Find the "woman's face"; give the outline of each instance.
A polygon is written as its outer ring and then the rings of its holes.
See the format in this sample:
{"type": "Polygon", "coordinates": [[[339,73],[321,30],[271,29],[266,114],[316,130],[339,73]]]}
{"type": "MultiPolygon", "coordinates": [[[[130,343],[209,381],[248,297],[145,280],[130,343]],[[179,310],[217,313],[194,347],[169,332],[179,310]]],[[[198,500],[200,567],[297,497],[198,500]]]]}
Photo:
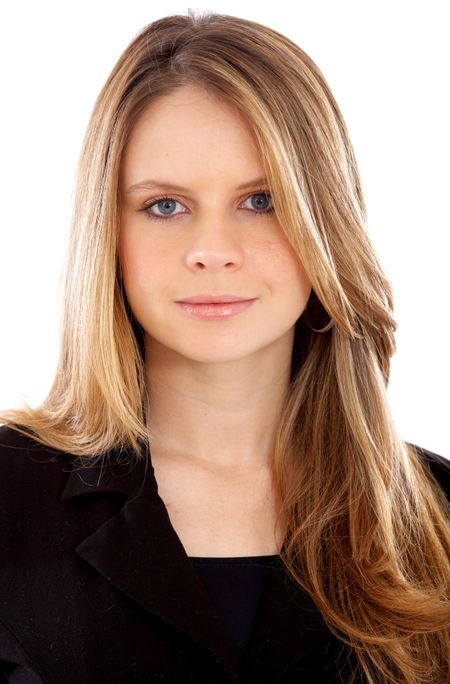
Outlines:
{"type": "Polygon", "coordinates": [[[197,362],[223,362],[258,354],[270,346],[282,352],[292,348],[294,325],[306,306],[311,290],[311,284],[271,209],[271,199],[264,181],[262,165],[248,125],[230,104],[194,86],[183,86],[149,104],[139,117],[133,129],[124,155],[120,178],[121,205],[119,251],[125,289],[133,313],[145,331],[146,348],[164,347],[163,352],[179,355],[197,362]],[[246,301],[233,304],[223,302],[231,297],[246,301]],[[192,297],[204,304],[181,303],[192,297]],[[207,303],[212,296],[223,303],[207,303]]]}

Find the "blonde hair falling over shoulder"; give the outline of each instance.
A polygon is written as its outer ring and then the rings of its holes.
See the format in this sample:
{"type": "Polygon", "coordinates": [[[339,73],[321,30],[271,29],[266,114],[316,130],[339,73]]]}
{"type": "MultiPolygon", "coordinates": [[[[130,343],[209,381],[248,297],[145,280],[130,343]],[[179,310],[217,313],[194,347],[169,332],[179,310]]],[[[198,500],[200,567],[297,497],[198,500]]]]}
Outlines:
{"type": "Polygon", "coordinates": [[[278,219],[304,267],[313,288],[306,310],[296,324],[290,387],[276,437],[273,469],[282,515],[289,521],[281,557],[292,578],[311,596],[332,631],[352,648],[355,676],[361,673],[369,684],[440,684],[449,680],[450,624],[449,504],[412,447],[399,437],[387,401],[390,359],[395,350],[392,291],[368,236],[366,210],[355,158],[343,118],[320,70],[301,48],[276,31],[249,20],[207,12],[202,15],[189,10],[188,15],[165,16],[143,28],[119,58],[96,101],[82,147],[77,176],[65,280],[60,359],[52,387],[42,405],[3,412],[0,420],[57,449],[94,458],[113,448],[132,450],[139,459],[148,436],[142,330],[126,301],[118,258],[119,173],[122,156],[134,121],[149,101],[184,84],[199,84],[234,104],[250,122],[260,151],[278,219]]]}

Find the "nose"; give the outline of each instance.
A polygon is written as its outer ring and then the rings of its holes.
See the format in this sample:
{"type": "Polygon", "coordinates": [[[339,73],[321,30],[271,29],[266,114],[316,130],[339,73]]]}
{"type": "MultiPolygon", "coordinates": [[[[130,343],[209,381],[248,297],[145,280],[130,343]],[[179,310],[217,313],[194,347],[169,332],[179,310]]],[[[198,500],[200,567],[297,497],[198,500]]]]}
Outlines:
{"type": "Polygon", "coordinates": [[[200,270],[207,268],[211,270],[220,270],[224,268],[231,270],[237,269],[241,266],[244,256],[242,245],[237,232],[237,226],[233,224],[231,219],[223,216],[218,218],[217,212],[214,216],[210,215],[196,221],[195,226],[191,224],[190,241],[186,249],[185,256],[186,265],[191,269],[200,270]]]}

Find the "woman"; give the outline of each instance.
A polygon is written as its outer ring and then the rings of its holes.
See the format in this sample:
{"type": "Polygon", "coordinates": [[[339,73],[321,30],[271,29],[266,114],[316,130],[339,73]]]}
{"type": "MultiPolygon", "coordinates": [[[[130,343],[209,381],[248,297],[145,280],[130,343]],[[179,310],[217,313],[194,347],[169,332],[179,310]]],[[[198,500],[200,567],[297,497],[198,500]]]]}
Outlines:
{"type": "Polygon", "coordinates": [[[434,683],[447,681],[450,619],[449,594],[448,465],[444,458],[401,440],[393,422],[386,396],[390,360],[395,348],[391,289],[368,237],[366,213],[356,162],[341,114],[319,69],[299,47],[268,27],[232,16],[167,16],[145,27],[123,53],[98,97],[86,134],[79,165],[66,282],[60,361],[51,391],[42,406],[3,413],[0,431],[3,500],[7,503],[0,536],[3,550],[0,651],[5,681],[24,682],[362,682],[434,683]]]}

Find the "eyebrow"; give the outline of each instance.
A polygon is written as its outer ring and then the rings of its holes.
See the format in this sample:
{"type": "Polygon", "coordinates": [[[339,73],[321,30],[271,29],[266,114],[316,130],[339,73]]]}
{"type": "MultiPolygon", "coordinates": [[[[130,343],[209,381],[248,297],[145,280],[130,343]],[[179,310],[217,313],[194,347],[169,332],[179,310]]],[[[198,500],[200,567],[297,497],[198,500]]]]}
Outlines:
{"type": "MultiPolygon", "coordinates": [[[[140,181],[140,182],[129,187],[126,192],[127,194],[138,190],[146,190],[154,188],[159,188],[165,191],[185,192],[189,192],[189,189],[178,185],[161,180],[151,179],[140,181]]],[[[238,186],[235,190],[241,191],[253,187],[263,185],[267,186],[268,184],[266,177],[260,177],[247,182],[238,186]]]]}

